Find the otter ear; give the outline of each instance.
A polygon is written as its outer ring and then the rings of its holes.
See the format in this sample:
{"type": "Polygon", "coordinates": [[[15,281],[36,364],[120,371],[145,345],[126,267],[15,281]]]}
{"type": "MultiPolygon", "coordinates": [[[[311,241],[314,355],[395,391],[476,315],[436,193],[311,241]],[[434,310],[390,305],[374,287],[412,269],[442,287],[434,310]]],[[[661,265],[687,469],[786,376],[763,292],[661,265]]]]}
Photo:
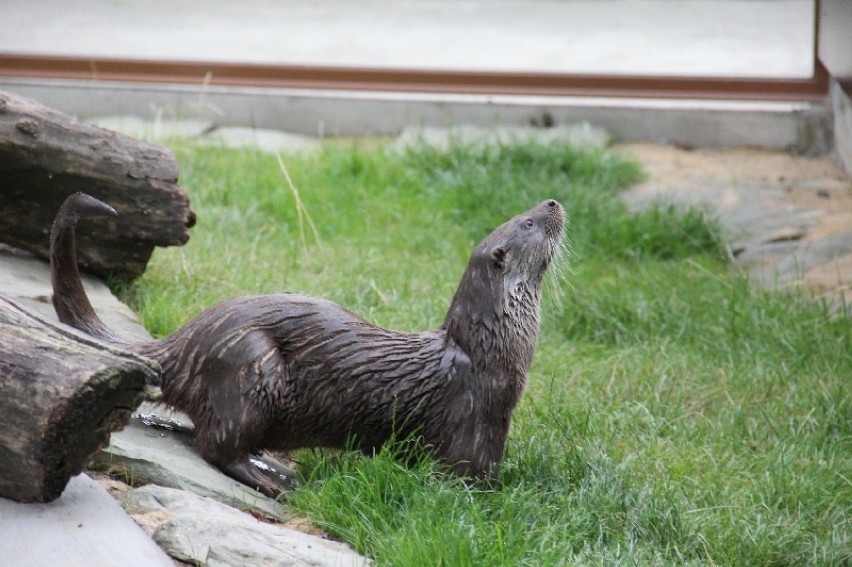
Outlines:
{"type": "Polygon", "coordinates": [[[497,267],[501,268],[505,265],[506,251],[503,247],[495,247],[491,253],[492,260],[497,267]]]}

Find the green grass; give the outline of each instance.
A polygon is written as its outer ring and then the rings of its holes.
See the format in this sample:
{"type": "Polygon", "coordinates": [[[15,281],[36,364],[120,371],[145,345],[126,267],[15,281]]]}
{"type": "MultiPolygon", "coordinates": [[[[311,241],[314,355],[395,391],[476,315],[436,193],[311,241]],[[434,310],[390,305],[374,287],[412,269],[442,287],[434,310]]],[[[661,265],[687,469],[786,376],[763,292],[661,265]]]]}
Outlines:
{"type": "Polygon", "coordinates": [[[576,257],[561,293],[547,290],[541,339],[527,392],[515,413],[499,487],[472,485],[441,474],[429,460],[409,469],[394,458],[391,446],[371,460],[349,452],[303,452],[298,455],[303,481],[289,504],[382,565],[842,565],[852,561],[849,518],[852,501],[852,330],[850,320],[803,296],[754,291],[745,278],[726,268],[718,225],[702,211],[660,207],[633,216],[619,201],[618,192],[642,176],[638,167],[605,153],[585,153],[561,146],[520,145],[481,150],[457,147],[445,153],[424,149],[397,154],[369,145],[332,145],[316,158],[286,158],[283,162],[296,190],[290,186],[276,158],[254,152],[178,147],[182,178],[200,220],[187,247],[157,251],[146,275],[124,292],[154,335],[166,335],[213,302],[232,295],[292,291],[330,298],[378,324],[402,330],[425,330],[439,326],[473,246],[499,223],[549,197],[559,199],[570,213],[569,234],[576,257]]]}

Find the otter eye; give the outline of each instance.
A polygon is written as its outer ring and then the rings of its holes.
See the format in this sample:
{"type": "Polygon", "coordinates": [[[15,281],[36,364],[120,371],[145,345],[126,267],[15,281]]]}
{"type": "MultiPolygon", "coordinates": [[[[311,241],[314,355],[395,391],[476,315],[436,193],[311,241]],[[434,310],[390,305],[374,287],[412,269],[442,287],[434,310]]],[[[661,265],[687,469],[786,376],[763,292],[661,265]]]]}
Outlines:
{"type": "Polygon", "coordinates": [[[529,229],[530,228],[532,228],[535,224],[533,220],[531,219],[527,219],[525,223],[525,227],[529,229]]]}

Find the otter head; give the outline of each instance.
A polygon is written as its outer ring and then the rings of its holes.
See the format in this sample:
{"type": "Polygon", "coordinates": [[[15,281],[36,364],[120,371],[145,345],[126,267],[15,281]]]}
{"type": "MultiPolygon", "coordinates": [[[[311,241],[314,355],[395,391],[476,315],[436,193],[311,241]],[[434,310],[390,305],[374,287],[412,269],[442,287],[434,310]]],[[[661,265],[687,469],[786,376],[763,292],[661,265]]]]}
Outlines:
{"type": "Polygon", "coordinates": [[[541,282],[562,240],[564,228],[564,211],[560,204],[554,200],[548,200],[538,206],[510,220],[499,227],[483,240],[474,254],[490,265],[502,283],[507,303],[504,307],[513,310],[520,304],[527,302],[529,297],[534,297],[537,305],[540,292],[541,282]]]}
{"type": "Polygon", "coordinates": [[[547,200],[536,207],[511,219],[496,229],[480,243],[472,255],[442,328],[446,329],[450,338],[470,357],[474,365],[483,368],[498,365],[507,370],[525,375],[531,361],[539,332],[541,286],[544,275],[563,241],[565,214],[561,205],[554,200],[547,200]]]}

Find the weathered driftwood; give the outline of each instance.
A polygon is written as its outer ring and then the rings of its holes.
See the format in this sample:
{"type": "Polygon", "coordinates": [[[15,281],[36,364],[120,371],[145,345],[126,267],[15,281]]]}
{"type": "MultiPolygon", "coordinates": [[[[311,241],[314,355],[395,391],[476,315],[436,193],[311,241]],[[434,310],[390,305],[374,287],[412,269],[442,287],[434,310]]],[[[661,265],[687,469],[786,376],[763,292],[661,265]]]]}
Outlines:
{"type": "Polygon", "coordinates": [[[0,496],[23,502],[50,501],[59,496],[71,477],[79,473],[94,453],[109,442],[109,433],[125,426],[132,412],[142,400],[146,383],[158,380],[159,368],[152,362],[109,346],[27,311],[8,298],[0,296],[0,496]]]}
{"type": "Polygon", "coordinates": [[[168,149],[81,122],[30,99],[0,91],[0,241],[48,257],[49,233],[53,218],[65,198],[76,191],[86,192],[110,204],[120,214],[115,220],[101,225],[98,231],[80,230],[79,257],[81,268],[102,276],[113,274],[130,280],[142,274],[155,246],[181,245],[188,240],[188,229],[196,221],[186,194],[177,184],[178,168],[173,155],[168,149]]]}

